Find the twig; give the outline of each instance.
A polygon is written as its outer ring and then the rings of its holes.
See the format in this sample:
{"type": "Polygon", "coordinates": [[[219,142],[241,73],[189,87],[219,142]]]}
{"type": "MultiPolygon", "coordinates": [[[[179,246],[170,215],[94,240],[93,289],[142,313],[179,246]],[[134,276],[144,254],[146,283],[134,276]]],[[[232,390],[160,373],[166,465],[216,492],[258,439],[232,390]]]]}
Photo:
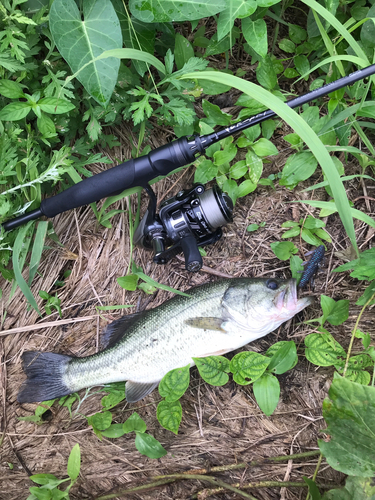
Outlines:
{"type": "Polygon", "coordinates": [[[11,439],[9,435],[7,435],[9,442],[11,446],[12,450],[17,458],[20,464],[26,473],[29,477],[33,475],[33,474],[28,467],[23,459],[21,455],[15,448],[11,439]]]}

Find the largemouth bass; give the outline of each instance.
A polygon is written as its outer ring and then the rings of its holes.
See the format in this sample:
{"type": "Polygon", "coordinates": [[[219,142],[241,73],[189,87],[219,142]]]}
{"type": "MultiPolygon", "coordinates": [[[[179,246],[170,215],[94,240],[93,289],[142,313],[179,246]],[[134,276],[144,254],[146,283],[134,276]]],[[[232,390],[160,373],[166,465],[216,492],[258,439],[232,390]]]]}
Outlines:
{"type": "Polygon", "coordinates": [[[188,291],[189,297],[176,296],[155,308],[123,317],[109,324],[104,333],[108,346],[102,351],[90,356],[79,358],[54,353],[29,351],[23,354],[23,367],[28,377],[21,388],[18,398],[18,402],[38,402],[61,397],[88,387],[126,380],[125,389],[127,402],[136,402],[143,398],[155,388],[166,373],[172,369],[194,364],[192,357],[205,357],[211,355],[221,355],[241,347],[271,332],[311,303],[311,297],[297,299],[296,280],[234,278],[221,280],[193,288],[188,291]]]}

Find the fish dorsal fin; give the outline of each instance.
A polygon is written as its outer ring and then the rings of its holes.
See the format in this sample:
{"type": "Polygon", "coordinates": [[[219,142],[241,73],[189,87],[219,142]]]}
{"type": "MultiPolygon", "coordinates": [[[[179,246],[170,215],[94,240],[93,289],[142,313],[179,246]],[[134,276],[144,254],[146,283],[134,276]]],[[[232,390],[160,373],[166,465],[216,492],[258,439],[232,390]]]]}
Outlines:
{"type": "Polygon", "coordinates": [[[160,381],[149,383],[141,383],[135,382],[128,380],[125,385],[125,390],[126,400],[130,403],[134,403],[142,399],[153,391],[158,385],[160,381]]]}
{"type": "Polygon", "coordinates": [[[104,329],[101,341],[104,348],[108,348],[112,347],[116,344],[122,339],[128,335],[128,331],[133,324],[138,321],[143,317],[144,317],[147,311],[143,311],[128,315],[124,316],[119,319],[114,321],[108,325],[104,329]]]}
{"type": "Polygon", "coordinates": [[[185,324],[194,328],[197,328],[205,330],[213,330],[217,331],[226,332],[222,327],[223,322],[223,318],[209,317],[197,317],[193,318],[185,319],[185,324]]]}

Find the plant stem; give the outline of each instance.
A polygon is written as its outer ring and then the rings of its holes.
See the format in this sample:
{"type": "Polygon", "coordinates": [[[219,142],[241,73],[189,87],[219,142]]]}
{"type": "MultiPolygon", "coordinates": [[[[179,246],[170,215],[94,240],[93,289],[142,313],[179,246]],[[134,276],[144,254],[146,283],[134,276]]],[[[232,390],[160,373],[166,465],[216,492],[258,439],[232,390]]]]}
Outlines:
{"type": "MultiPolygon", "coordinates": [[[[320,454],[312,479],[315,482],[318,472],[319,469],[324,455],[320,454]]],[[[310,492],[308,491],[306,498],[306,500],[309,500],[310,498],[310,492]]]]}
{"type": "MultiPolygon", "coordinates": [[[[262,460],[213,467],[210,469],[195,469],[174,474],[166,475],[154,476],[150,478],[152,482],[143,485],[130,488],[98,497],[94,500],[109,500],[118,497],[141,492],[174,482],[181,479],[191,479],[206,480],[210,482],[220,489],[229,489],[235,492],[244,498],[250,498],[250,500],[258,500],[251,496],[237,489],[238,485],[229,485],[214,477],[204,475],[210,472],[222,472],[246,468],[250,466],[257,466],[274,462],[278,462],[287,461],[291,459],[307,458],[320,454],[320,450],[311,450],[313,451],[267,458],[262,460]]],[[[243,488],[270,487],[271,483],[275,486],[287,486],[292,484],[274,481],[269,482],[250,483],[243,488]]],[[[300,482],[297,487],[303,487],[307,484],[300,482]]],[[[327,485],[321,485],[323,489],[327,485]]],[[[334,485],[326,487],[334,487],[334,485]]]]}
{"type": "Polygon", "coordinates": [[[357,318],[355,325],[353,329],[351,338],[348,350],[347,356],[343,373],[343,377],[345,377],[347,370],[349,362],[349,360],[352,348],[354,342],[355,334],[357,330],[359,322],[361,318],[361,317],[369,303],[375,298],[375,292],[366,303],[361,310],[357,318]]]}

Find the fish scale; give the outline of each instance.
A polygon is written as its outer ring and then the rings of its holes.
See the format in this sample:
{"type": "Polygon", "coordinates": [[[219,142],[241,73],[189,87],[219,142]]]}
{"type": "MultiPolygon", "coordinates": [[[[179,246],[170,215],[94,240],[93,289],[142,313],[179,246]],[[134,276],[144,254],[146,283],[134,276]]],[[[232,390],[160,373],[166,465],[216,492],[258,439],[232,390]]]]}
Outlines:
{"type": "Polygon", "coordinates": [[[24,369],[28,377],[21,388],[18,398],[20,402],[43,401],[63,396],[87,387],[126,380],[126,397],[129,402],[136,402],[152,391],[168,371],[194,363],[192,358],[225,353],[236,349],[274,330],[281,324],[309,305],[310,298],[297,299],[296,280],[235,278],[220,280],[193,288],[187,292],[190,296],[176,296],[153,309],[120,318],[107,326],[104,336],[108,342],[106,349],[90,356],[79,358],[48,352],[25,352],[22,357],[24,369]]]}

